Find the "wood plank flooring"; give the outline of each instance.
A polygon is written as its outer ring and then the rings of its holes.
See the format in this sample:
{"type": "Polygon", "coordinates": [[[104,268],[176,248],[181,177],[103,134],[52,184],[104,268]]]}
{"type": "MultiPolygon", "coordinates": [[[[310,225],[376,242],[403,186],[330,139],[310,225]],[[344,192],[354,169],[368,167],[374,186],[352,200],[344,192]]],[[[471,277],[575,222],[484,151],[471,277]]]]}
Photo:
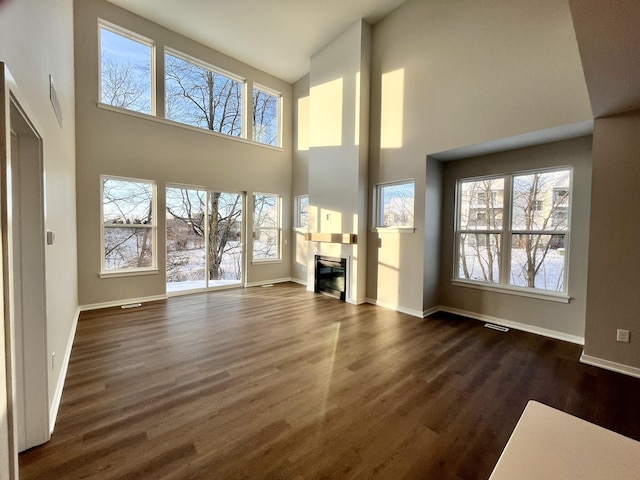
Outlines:
{"type": "Polygon", "coordinates": [[[640,380],[578,363],[580,346],[511,330],[506,334],[485,328],[481,322],[439,313],[424,320],[370,305],[355,306],[313,294],[296,284],[282,284],[269,288],[236,289],[173,298],[127,310],[113,308],[81,314],[57,423],[51,442],[19,455],[22,480],[133,479],[383,479],[486,480],[528,400],[532,398],[640,441],[640,380]]]}

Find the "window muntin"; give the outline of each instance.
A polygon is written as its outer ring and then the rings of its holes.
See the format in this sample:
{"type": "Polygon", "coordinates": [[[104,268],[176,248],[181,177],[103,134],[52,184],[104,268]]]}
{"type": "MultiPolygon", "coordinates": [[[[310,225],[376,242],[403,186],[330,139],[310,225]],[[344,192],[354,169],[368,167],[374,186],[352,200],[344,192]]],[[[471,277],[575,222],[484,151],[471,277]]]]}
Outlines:
{"type": "Polygon", "coordinates": [[[308,195],[302,195],[295,197],[295,227],[302,228],[308,228],[309,222],[308,214],[309,206],[309,199],[308,195]]]}
{"type": "Polygon", "coordinates": [[[280,195],[258,193],[254,195],[254,208],[253,215],[254,219],[253,236],[253,261],[281,260],[281,220],[280,195]]]}
{"type": "Polygon", "coordinates": [[[567,253],[570,217],[571,169],[545,170],[493,177],[458,181],[457,196],[456,241],[456,279],[562,293],[566,292],[567,253]]]}
{"type": "Polygon", "coordinates": [[[140,36],[101,21],[99,26],[100,36],[100,102],[109,105],[137,112],[148,114],[154,114],[154,80],[153,57],[154,47],[153,42],[140,36]]]}
{"type": "Polygon", "coordinates": [[[102,272],[130,271],[156,269],[155,248],[156,243],[155,234],[155,185],[153,181],[106,177],[102,176],[101,180],[102,188],[102,234],[103,241],[102,272]]]}
{"type": "Polygon", "coordinates": [[[376,213],[374,221],[377,228],[412,228],[414,225],[414,204],[415,186],[413,181],[404,181],[376,185],[375,195],[376,201],[376,213]]]}
{"type": "Polygon", "coordinates": [[[281,94],[269,90],[263,87],[258,86],[254,86],[253,91],[253,108],[252,137],[254,141],[267,145],[276,146],[280,146],[279,122],[280,116],[281,94]]]}
{"type": "Polygon", "coordinates": [[[244,137],[243,122],[243,99],[245,87],[244,81],[229,74],[187,58],[181,54],[172,51],[165,53],[165,115],[167,119],[235,137],[244,137]]]}

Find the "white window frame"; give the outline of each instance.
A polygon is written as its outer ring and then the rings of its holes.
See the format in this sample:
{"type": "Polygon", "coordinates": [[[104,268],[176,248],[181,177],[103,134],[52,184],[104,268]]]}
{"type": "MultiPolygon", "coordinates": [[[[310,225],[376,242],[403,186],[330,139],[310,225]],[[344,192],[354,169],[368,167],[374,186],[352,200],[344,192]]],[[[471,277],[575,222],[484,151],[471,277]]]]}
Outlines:
{"type": "Polygon", "coordinates": [[[271,145],[257,141],[254,137],[255,133],[255,126],[253,123],[254,112],[252,112],[251,118],[252,140],[256,143],[263,145],[274,147],[281,148],[282,144],[282,106],[283,98],[282,93],[258,83],[253,83],[251,103],[253,108],[254,91],[257,90],[276,97],[277,99],[277,140],[275,145],[271,145]]]}
{"type": "Polygon", "coordinates": [[[98,18],[98,82],[98,104],[124,112],[129,112],[135,115],[152,116],[156,116],[157,107],[156,102],[157,81],[156,74],[156,45],[154,41],[144,36],[102,19],[98,18]],[[146,46],[150,48],[150,73],[151,77],[150,106],[150,112],[148,113],[134,110],[109,104],[102,102],[102,39],[101,30],[104,29],[110,32],[146,46]]]}
{"type": "Polygon", "coordinates": [[[100,175],[100,240],[101,248],[99,277],[103,278],[108,277],[141,275],[158,273],[157,259],[157,185],[153,180],[124,177],[105,175],[100,175]],[[151,224],[123,224],[106,225],[104,221],[104,180],[112,180],[152,185],[152,220],[151,224]],[[124,228],[126,227],[131,228],[150,228],[152,237],[151,240],[151,265],[147,267],[134,267],[111,269],[106,269],[105,246],[105,228],[124,228]]]}
{"type": "Polygon", "coordinates": [[[385,232],[414,233],[415,231],[415,179],[411,178],[412,179],[407,179],[385,182],[378,183],[374,185],[373,198],[373,204],[372,231],[385,232]],[[414,208],[413,217],[414,221],[411,225],[395,226],[388,226],[384,224],[384,218],[383,191],[385,188],[409,184],[413,186],[414,198],[414,208]]]}
{"type": "Polygon", "coordinates": [[[309,197],[307,193],[303,195],[299,195],[295,197],[294,210],[294,229],[306,231],[308,230],[308,219],[309,197]],[[304,225],[301,220],[302,209],[301,205],[303,200],[306,200],[307,204],[307,225],[304,225]]]}
{"type": "Polygon", "coordinates": [[[213,65],[206,62],[198,58],[167,46],[165,46],[163,55],[164,55],[163,61],[165,68],[163,75],[163,84],[165,92],[164,99],[165,120],[190,128],[221,135],[227,138],[247,140],[247,114],[248,110],[247,91],[247,79],[243,77],[213,65]],[[166,97],[167,93],[166,82],[166,58],[167,54],[172,56],[201,68],[226,77],[237,82],[241,83],[241,100],[242,104],[241,109],[241,131],[240,136],[235,136],[222,132],[215,131],[166,118],[166,97]]]}
{"type": "Polygon", "coordinates": [[[252,196],[252,243],[251,248],[252,262],[253,264],[276,263],[282,262],[282,199],[281,195],[277,194],[261,192],[254,192],[252,196]],[[264,196],[273,197],[276,199],[277,219],[277,227],[261,227],[261,230],[272,230],[276,231],[276,246],[277,256],[274,258],[255,258],[254,244],[259,232],[256,231],[255,200],[256,196],[264,196]]]}
{"type": "Polygon", "coordinates": [[[573,167],[568,166],[552,167],[520,171],[503,174],[464,178],[456,180],[455,200],[453,276],[452,284],[459,286],[476,288],[486,290],[566,303],[570,301],[569,290],[569,261],[571,229],[571,208],[574,194],[573,167]],[[554,172],[569,170],[569,199],[567,209],[567,226],[565,230],[526,230],[512,228],[513,199],[513,177],[554,172]],[[539,288],[510,285],[512,242],[513,234],[556,235],[564,235],[564,289],[560,291],[545,290],[539,288]],[[492,230],[488,229],[464,230],[460,227],[461,213],[461,185],[466,182],[483,181],[493,179],[504,179],[503,210],[502,224],[501,228],[492,230]],[[462,278],[459,276],[460,242],[461,235],[466,233],[481,234],[499,234],[501,238],[501,251],[500,260],[502,267],[499,273],[499,282],[495,283],[479,280],[462,278]]]}

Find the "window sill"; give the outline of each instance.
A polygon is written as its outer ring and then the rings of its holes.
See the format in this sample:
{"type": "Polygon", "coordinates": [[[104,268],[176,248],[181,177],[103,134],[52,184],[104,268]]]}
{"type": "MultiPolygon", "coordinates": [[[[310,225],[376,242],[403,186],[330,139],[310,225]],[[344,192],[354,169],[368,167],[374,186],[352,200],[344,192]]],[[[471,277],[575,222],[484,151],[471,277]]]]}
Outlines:
{"type": "Polygon", "coordinates": [[[255,260],[252,260],[252,265],[256,265],[273,264],[278,264],[283,262],[283,260],[281,259],[273,259],[257,260],[253,259],[255,260]]]}
{"type": "Polygon", "coordinates": [[[415,233],[415,227],[376,227],[372,228],[372,232],[383,233],[394,233],[411,234],[415,233]]]}
{"type": "Polygon", "coordinates": [[[452,279],[451,284],[455,286],[471,288],[505,294],[520,296],[561,303],[569,303],[571,298],[571,297],[563,293],[546,292],[542,290],[534,290],[509,286],[499,285],[492,285],[471,281],[456,279],[452,279]]]}
{"type": "Polygon", "coordinates": [[[304,235],[305,234],[309,232],[308,227],[293,227],[293,231],[296,233],[304,235]]]}
{"type": "Polygon", "coordinates": [[[250,140],[245,138],[237,137],[181,123],[156,116],[152,114],[147,114],[105,104],[101,102],[97,102],[97,106],[101,109],[134,117],[158,123],[176,127],[204,134],[256,146],[282,152],[284,148],[281,146],[273,146],[250,140]]]}
{"type": "Polygon", "coordinates": [[[132,269],[124,270],[104,271],[99,273],[100,278],[125,277],[130,276],[153,275],[158,274],[158,268],[154,268],[152,269],[132,269]]]}

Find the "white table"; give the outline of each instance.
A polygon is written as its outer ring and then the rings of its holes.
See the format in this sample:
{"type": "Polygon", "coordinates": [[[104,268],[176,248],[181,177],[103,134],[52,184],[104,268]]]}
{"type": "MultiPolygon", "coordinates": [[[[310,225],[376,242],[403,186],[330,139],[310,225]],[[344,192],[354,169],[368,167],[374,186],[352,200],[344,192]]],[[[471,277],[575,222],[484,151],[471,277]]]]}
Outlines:
{"type": "Polygon", "coordinates": [[[555,409],[531,400],[527,405],[493,471],[489,480],[640,480],[640,443],[628,438],[555,409]]]}

